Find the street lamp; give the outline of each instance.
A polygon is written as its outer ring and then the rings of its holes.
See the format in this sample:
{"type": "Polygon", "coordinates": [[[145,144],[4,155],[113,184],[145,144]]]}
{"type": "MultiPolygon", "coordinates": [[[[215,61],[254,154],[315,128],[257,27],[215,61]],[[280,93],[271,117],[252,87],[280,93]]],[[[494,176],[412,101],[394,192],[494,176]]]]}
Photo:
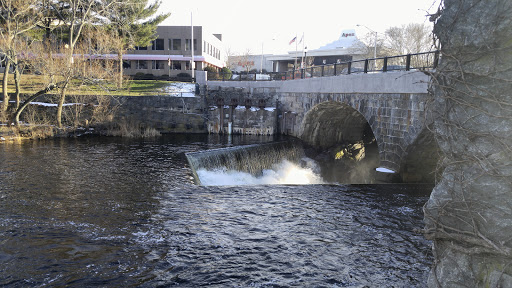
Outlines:
{"type": "Polygon", "coordinates": [[[308,49],[306,46],[304,49],[304,64],[305,62],[304,66],[306,69],[307,65],[307,53],[308,49]]]}
{"type": "Polygon", "coordinates": [[[307,47],[304,47],[304,53],[303,70],[303,78],[307,78],[307,49],[308,51],[307,47]]]}
{"type": "MultiPolygon", "coordinates": [[[[262,48],[260,63],[260,73],[263,74],[263,68],[264,52],[264,41],[262,41],[261,50],[262,48]]],[[[271,40],[273,41],[276,40],[274,36],[271,40]]]]}
{"type": "Polygon", "coordinates": [[[377,55],[377,32],[364,25],[358,24],[355,26],[360,27],[364,27],[370,31],[370,32],[374,33],[375,36],[374,41],[374,70],[377,70],[377,65],[376,61],[377,55]]]}
{"type": "Polygon", "coordinates": [[[262,42],[262,53],[260,63],[260,73],[263,74],[263,66],[264,50],[264,42],[262,42]]]}

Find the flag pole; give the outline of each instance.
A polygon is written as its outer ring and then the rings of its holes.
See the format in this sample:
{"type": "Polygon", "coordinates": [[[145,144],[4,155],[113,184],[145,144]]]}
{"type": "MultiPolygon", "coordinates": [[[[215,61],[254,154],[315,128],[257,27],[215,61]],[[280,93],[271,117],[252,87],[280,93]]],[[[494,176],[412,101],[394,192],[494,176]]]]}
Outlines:
{"type": "Polygon", "coordinates": [[[192,81],[194,81],[194,68],[195,64],[194,59],[194,38],[193,17],[193,13],[191,12],[191,49],[191,71],[192,81]]]}
{"type": "Polygon", "coordinates": [[[295,37],[296,49],[295,58],[294,70],[293,72],[295,76],[295,71],[297,68],[297,54],[298,48],[297,37],[297,33],[295,37]]]}
{"type": "Polygon", "coordinates": [[[305,69],[306,67],[305,59],[306,60],[304,57],[304,48],[305,46],[304,31],[301,39],[302,45],[301,62],[301,68],[305,69]]]}

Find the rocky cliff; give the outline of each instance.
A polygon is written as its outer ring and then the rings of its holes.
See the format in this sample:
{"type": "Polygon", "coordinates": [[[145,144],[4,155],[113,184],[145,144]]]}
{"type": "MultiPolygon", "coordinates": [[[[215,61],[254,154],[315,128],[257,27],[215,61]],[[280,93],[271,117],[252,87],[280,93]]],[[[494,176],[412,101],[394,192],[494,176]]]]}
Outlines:
{"type": "Polygon", "coordinates": [[[435,99],[432,111],[435,121],[435,136],[443,154],[442,167],[444,171],[425,208],[426,236],[433,240],[435,261],[428,283],[429,287],[512,287],[512,32],[512,0],[445,0],[444,5],[437,16],[434,31],[442,51],[442,61],[435,75],[434,86],[435,99]]]}

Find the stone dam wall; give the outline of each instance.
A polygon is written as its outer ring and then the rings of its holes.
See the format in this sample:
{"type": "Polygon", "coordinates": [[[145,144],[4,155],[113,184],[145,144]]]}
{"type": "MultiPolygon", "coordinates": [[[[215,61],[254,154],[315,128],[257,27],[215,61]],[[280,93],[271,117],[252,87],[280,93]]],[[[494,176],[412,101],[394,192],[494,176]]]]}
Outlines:
{"type": "Polygon", "coordinates": [[[205,118],[205,108],[201,97],[181,97],[159,96],[127,97],[119,97],[113,100],[119,105],[115,115],[115,122],[125,122],[130,124],[139,125],[141,128],[148,127],[154,128],[162,133],[207,133],[207,128],[205,118]]]}

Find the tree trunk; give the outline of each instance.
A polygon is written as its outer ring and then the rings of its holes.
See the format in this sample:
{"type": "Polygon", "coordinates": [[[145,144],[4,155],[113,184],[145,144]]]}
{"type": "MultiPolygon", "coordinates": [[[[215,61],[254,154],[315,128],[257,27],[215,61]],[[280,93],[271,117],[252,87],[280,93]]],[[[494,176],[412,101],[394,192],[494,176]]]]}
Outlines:
{"type": "Polygon", "coordinates": [[[54,84],[50,84],[44,89],[39,91],[30,97],[19,107],[18,107],[14,116],[14,122],[16,126],[19,126],[19,119],[20,115],[25,108],[33,101],[40,96],[41,96],[56,88],[58,86],[54,84]]]}
{"type": "Polygon", "coordinates": [[[118,52],[119,71],[118,77],[118,81],[117,86],[118,88],[122,88],[123,82],[123,56],[122,52],[118,52]]]}
{"type": "Polygon", "coordinates": [[[58,105],[57,114],[56,119],[57,117],[57,124],[58,128],[62,128],[62,115],[63,105],[65,101],[66,94],[67,88],[69,81],[67,81],[62,88],[61,91],[60,99],[58,105]]]}
{"type": "Polygon", "coordinates": [[[18,108],[20,104],[20,96],[21,86],[20,88],[21,75],[19,69],[18,60],[16,56],[14,59],[15,66],[14,64],[14,75],[15,85],[16,93],[15,91],[16,96],[16,100],[15,109],[19,109],[18,108]]]}
{"type": "Polygon", "coordinates": [[[7,109],[8,111],[9,95],[7,90],[8,82],[9,71],[10,69],[11,63],[8,59],[6,62],[5,70],[3,76],[2,90],[3,94],[3,100],[1,112],[6,113],[7,109]]]}

